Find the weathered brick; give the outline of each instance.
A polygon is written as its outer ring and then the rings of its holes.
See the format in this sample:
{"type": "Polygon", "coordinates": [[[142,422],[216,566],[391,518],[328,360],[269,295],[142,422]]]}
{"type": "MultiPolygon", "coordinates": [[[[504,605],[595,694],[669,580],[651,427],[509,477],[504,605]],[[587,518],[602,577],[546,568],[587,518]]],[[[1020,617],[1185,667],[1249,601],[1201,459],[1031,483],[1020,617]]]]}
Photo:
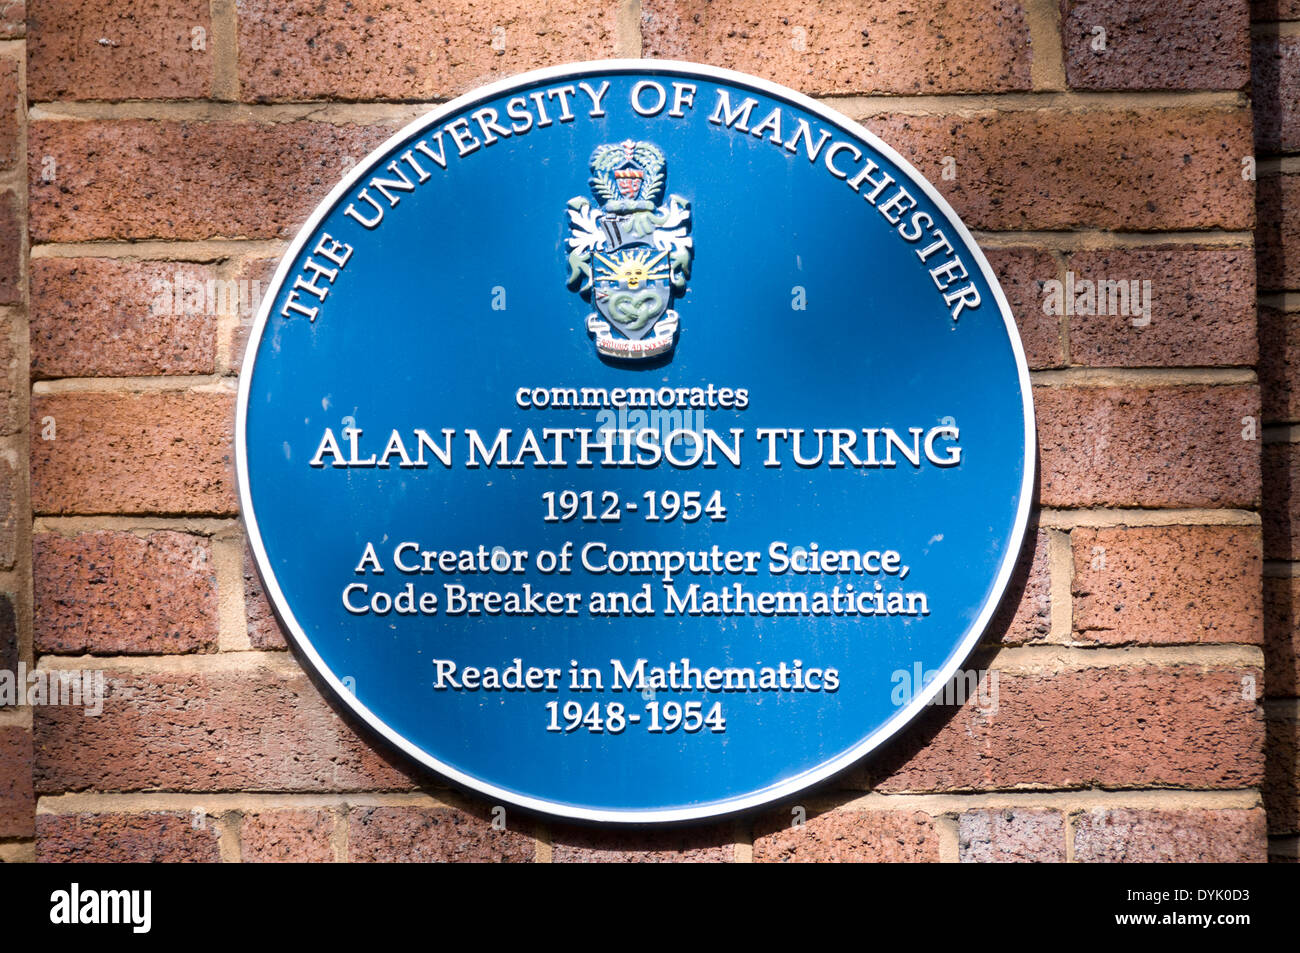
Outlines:
{"type": "Polygon", "coordinates": [[[21,37],[25,34],[26,20],[25,0],[0,0],[0,38],[9,39],[21,37]]]}
{"type": "Polygon", "coordinates": [[[734,860],[734,831],[730,825],[716,825],[702,828],[697,827],[627,831],[602,830],[568,827],[552,831],[552,860],[556,863],[603,863],[730,862],[734,860]]]}
{"type": "MultiPolygon", "coordinates": [[[[248,288],[250,297],[260,302],[262,296],[269,292],[270,285],[280,261],[279,257],[252,257],[242,262],[235,272],[235,280],[241,288],[248,288]]],[[[227,352],[230,356],[232,371],[237,374],[241,372],[248,342],[257,309],[253,308],[247,311],[241,311],[240,320],[228,326],[227,352]]]]}
{"type": "Polygon", "coordinates": [[[1255,36],[1252,46],[1252,87],[1256,153],[1261,156],[1300,149],[1300,36],[1292,35],[1255,36]]]}
{"type": "Polygon", "coordinates": [[[229,305],[225,283],[218,284],[215,270],[208,266],[169,262],[129,261],[95,258],[45,258],[31,262],[30,338],[32,378],[206,374],[215,371],[217,323],[220,311],[229,305]]]}
{"type": "Polygon", "coordinates": [[[265,791],[306,791],[410,790],[414,783],[360,737],[329,706],[300,669],[259,667],[242,670],[143,673],[117,669],[107,672],[103,713],[87,719],[78,708],[46,706],[34,710],[35,782],[41,792],[90,790],[265,791]]]}
{"type": "Polygon", "coordinates": [[[1137,788],[1159,786],[1209,789],[1254,787],[1263,777],[1263,718],[1242,679],[1263,677],[1258,669],[1190,665],[1111,667],[1043,673],[999,672],[995,707],[973,694],[957,711],[939,706],[922,715],[916,726],[867,764],[860,779],[882,793],[999,790],[1028,786],[1047,788],[1137,788]]]}
{"type": "Polygon", "coordinates": [[[582,3],[578,0],[543,0],[523,5],[452,0],[432,5],[414,0],[354,0],[346,15],[325,17],[314,0],[238,0],[241,96],[250,101],[330,99],[357,100],[424,100],[450,97],[493,79],[544,66],[616,56],[615,36],[617,12],[615,5],[582,3]]]}
{"type": "Polygon", "coordinates": [[[106,239],[290,238],[351,163],[364,156],[394,130],[381,126],[338,126],[316,122],[261,123],[216,121],[119,120],[34,122],[29,125],[30,229],[34,241],[82,241],[106,239]],[[46,156],[54,163],[53,181],[46,182],[41,164],[46,156]]]}
{"type": "Polygon", "coordinates": [[[1051,590],[1048,532],[1031,527],[1001,605],[989,627],[989,635],[985,637],[1004,645],[1021,645],[1043,640],[1050,634],[1051,590]]]}
{"type": "Polygon", "coordinates": [[[0,170],[13,168],[18,161],[19,127],[21,120],[21,96],[19,85],[18,60],[0,57],[0,170]]]}
{"type": "Polygon", "coordinates": [[[978,809],[966,812],[958,818],[959,862],[1061,862],[1065,860],[1065,824],[1063,815],[1058,811],[1043,809],[978,809]]]}
{"type": "Polygon", "coordinates": [[[1059,264],[1050,252],[1029,248],[986,248],[985,252],[991,266],[997,275],[1017,323],[1028,365],[1032,369],[1063,367],[1065,361],[1061,317],[1044,314],[1044,283],[1059,278],[1059,264]]]}
{"type": "Polygon", "coordinates": [[[1123,248],[1072,252],[1068,261],[1077,293],[1079,281],[1103,281],[1122,282],[1126,286],[1128,314],[1124,314],[1120,289],[1099,294],[1094,311],[1112,310],[1116,313],[1073,314],[1068,317],[1071,363],[1088,366],[1111,367],[1178,366],[1254,366],[1257,356],[1253,248],[1197,247],[1184,245],[1137,249],[1123,248]],[[1150,313],[1140,313],[1139,302],[1150,289],[1150,313]],[[1138,296],[1133,296],[1133,282],[1137,282],[1138,296]]]}
{"type": "Polygon", "coordinates": [[[867,115],[860,120],[932,180],[941,183],[943,193],[969,227],[994,230],[1096,228],[1124,230],[1247,229],[1254,225],[1253,183],[1242,178],[1241,158],[1251,154],[1250,114],[1248,109],[1188,107],[1184,108],[1097,108],[1080,112],[1051,110],[980,111],[955,115],[867,115]],[[956,161],[956,180],[944,181],[940,176],[947,156],[956,161]]]}
{"type": "Polygon", "coordinates": [[[1099,809],[1074,814],[1074,855],[1077,862],[1205,863],[1265,862],[1267,845],[1264,811],[1257,809],[1189,809],[1185,810],[1099,809]]]}
{"type": "Polygon", "coordinates": [[[211,92],[212,54],[210,50],[211,26],[208,0],[28,0],[28,94],[33,101],[72,99],[111,100],[162,98],[204,98],[211,92]]]}
{"type": "Polygon", "coordinates": [[[791,813],[787,811],[765,817],[754,827],[753,862],[937,862],[939,858],[939,841],[933,818],[923,812],[841,810],[809,815],[802,824],[793,827],[791,813]]]}
{"type": "Polygon", "coordinates": [[[1259,396],[1255,386],[1212,386],[1192,385],[1153,387],[1038,387],[1034,389],[1041,467],[1040,499],[1045,506],[1254,507],[1260,497],[1259,430],[1259,396]]]}
{"type": "Polygon", "coordinates": [[[1300,486],[1300,444],[1286,443],[1267,443],[1262,447],[1263,501],[1261,515],[1264,555],[1266,559],[1300,559],[1300,492],[1295,492],[1300,486]]]}
{"type": "Polygon", "coordinates": [[[1295,576],[1265,577],[1264,582],[1264,632],[1265,684],[1268,695],[1275,697],[1292,697],[1300,695],[1300,577],[1295,576]]]}
{"type": "MultiPolygon", "coordinates": [[[[16,673],[20,656],[18,638],[17,623],[12,594],[0,590],[0,671],[16,673]]],[[[0,698],[0,707],[5,707],[4,701],[0,698]]]]}
{"type": "Polygon", "coordinates": [[[177,532],[159,531],[141,537],[129,532],[93,531],[67,537],[49,533],[36,534],[33,539],[34,615],[34,640],[37,652],[114,654],[211,652],[217,650],[218,616],[216,581],[209,540],[177,532]]]}
{"type": "Polygon", "coordinates": [[[1268,719],[1265,752],[1266,768],[1262,794],[1268,818],[1268,827],[1271,834],[1300,834],[1300,722],[1293,717],[1280,715],[1268,719]]]}
{"type": "Polygon", "coordinates": [[[0,457],[0,568],[10,568],[14,566],[17,554],[17,537],[18,515],[21,508],[18,496],[19,490],[17,476],[13,463],[6,459],[0,457]]]}
{"type": "Polygon", "coordinates": [[[1241,89],[1248,81],[1249,11],[1243,3],[1225,0],[1063,0],[1062,31],[1067,81],[1071,87],[1086,89],[1241,89]],[[1100,42],[1097,27],[1104,29],[1104,48],[1100,42]]]}
{"type": "Polygon", "coordinates": [[[168,391],[135,394],[67,393],[38,396],[32,400],[31,489],[33,510],[38,513],[195,513],[230,514],[236,510],[233,468],[233,395],[225,392],[168,391]]]}
{"type": "Polygon", "coordinates": [[[1079,528],[1070,533],[1074,557],[1073,624],[1076,639],[1108,644],[1262,643],[1262,598],[1259,581],[1262,573],[1262,547],[1259,528],[1231,526],[1170,526],[1093,529],[1079,528]]]}
{"type": "Polygon", "coordinates": [[[195,827],[190,813],[158,811],[145,813],[112,813],[40,814],[36,820],[36,853],[38,862],[156,863],[197,862],[215,863],[220,860],[217,828],[211,824],[195,827]]]}
{"type": "Polygon", "coordinates": [[[32,780],[33,749],[31,732],[23,726],[0,726],[0,838],[32,837],[35,805],[32,780]]]}
{"type": "Polygon", "coordinates": [[[1274,172],[1260,175],[1258,181],[1258,206],[1259,220],[1255,235],[1257,267],[1257,282],[1260,291],[1276,291],[1300,288],[1300,174],[1274,172]]]}
{"type": "Polygon", "coordinates": [[[1259,326],[1260,352],[1258,369],[1261,391],[1263,419],[1270,423],[1300,421],[1300,320],[1300,313],[1292,313],[1261,305],[1259,309],[1259,326]]]}
{"type": "Polygon", "coordinates": [[[250,645],[254,650],[282,650],[287,648],[286,640],[264,590],[251,554],[246,548],[243,564],[245,607],[250,645]]]}
{"type": "Polygon", "coordinates": [[[23,248],[22,237],[18,214],[18,201],[13,191],[0,191],[0,304],[16,304],[22,301],[21,261],[23,248]]]}
{"type": "Polygon", "coordinates": [[[791,0],[778,7],[748,3],[743,0],[642,0],[643,55],[701,62],[748,72],[812,94],[994,92],[1030,89],[1031,54],[1029,30],[1022,3],[1012,0],[979,3],[968,0],[942,0],[920,6],[900,0],[863,4],[839,0],[791,0]]]}
{"type": "Polygon", "coordinates": [[[0,315],[0,434],[6,435],[16,433],[21,429],[21,418],[19,412],[19,389],[25,390],[18,381],[26,376],[19,364],[14,346],[14,328],[12,319],[6,315],[0,315]]]}
{"type": "Polygon", "coordinates": [[[327,863],[335,860],[332,842],[337,817],[332,812],[314,809],[278,809],[243,813],[240,831],[241,858],[243,862],[262,862],[327,863]]]}
{"type": "Polygon", "coordinates": [[[469,813],[455,808],[400,806],[396,807],[355,807],[350,810],[348,835],[349,859],[355,862],[531,862],[535,855],[535,844],[531,837],[513,830],[496,830],[481,812],[469,813]]]}

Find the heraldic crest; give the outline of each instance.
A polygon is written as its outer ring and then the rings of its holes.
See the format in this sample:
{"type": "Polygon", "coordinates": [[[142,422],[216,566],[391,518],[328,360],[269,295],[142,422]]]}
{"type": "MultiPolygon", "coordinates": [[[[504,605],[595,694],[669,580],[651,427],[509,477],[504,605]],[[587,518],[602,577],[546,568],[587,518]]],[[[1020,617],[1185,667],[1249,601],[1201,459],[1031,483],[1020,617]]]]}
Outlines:
{"type": "Polygon", "coordinates": [[[661,149],[649,142],[628,140],[598,146],[591,156],[589,185],[598,205],[579,195],[568,202],[570,233],[567,243],[569,272],[568,285],[592,303],[595,311],[587,317],[587,330],[593,336],[599,355],[633,361],[667,354],[675,344],[679,319],[671,304],[685,290],[692,263],[691,212],[688,200],[673,194],[660,206],[666,180],[666,159],[661,149]]]}

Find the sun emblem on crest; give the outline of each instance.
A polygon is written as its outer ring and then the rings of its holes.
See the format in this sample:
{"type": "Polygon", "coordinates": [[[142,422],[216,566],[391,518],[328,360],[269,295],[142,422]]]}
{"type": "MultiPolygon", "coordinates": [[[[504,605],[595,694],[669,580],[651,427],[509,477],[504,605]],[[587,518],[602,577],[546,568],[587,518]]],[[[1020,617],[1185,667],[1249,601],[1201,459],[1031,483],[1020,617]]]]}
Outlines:
{"type": "Polygon", "coordinates": [[[601,356],[636,361],[666,354],[675,346],[680,317],[670,304],[685,291],[693,256],[690,202],[673,194],[661,205],[666,177],[666,158],[654,143],[629,140],[597,146],[591,157],[589,186],[598,206],[582,195],[567,202],[570,234],[566,241],[570,288],[577,291],[596,308],[585,323],[601,356]]]}

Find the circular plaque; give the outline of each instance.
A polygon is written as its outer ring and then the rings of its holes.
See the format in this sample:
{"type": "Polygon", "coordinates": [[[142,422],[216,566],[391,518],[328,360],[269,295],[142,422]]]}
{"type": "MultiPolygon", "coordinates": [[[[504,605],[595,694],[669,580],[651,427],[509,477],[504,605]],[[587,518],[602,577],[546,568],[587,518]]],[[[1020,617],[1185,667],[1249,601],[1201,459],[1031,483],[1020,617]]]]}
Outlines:
{"type": "Polygon", "coordinates": [[[991,620],[1019,554],[1032,496],[1034,426],[1027,367],[1009,307],[982,252],[938,191],[892,149],[856,123],[798,93],[746,75],[692,64],[642,60],[599,62],[533,72],[471,92],[405,128],[356,166],[316,209],[283,258],[253,328],[239,387],[236,454],[243,516],[265,590],[301,658],[356,716],[414,760],[494,801],[565,817],[614,822],[663,822],[715,816],[783,799],[852,766],[899,731],[946,687],[991,620]]]}

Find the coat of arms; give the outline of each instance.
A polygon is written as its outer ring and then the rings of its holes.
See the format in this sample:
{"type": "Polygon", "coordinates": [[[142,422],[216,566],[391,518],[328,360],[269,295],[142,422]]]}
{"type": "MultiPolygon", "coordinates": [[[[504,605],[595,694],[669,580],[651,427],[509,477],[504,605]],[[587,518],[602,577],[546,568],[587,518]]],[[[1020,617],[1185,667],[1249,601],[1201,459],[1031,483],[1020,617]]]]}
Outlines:
{"type": "Polygon", "coordinates": [[[580,195],[567,202],[571,236],[567,239],[569,272],[568,283],[596,308],[587,318],[587,331],[593,335],[599,355],[634,361],[667,354],[675,344],[679,319],[671,304],[686,288],[692,263],[691,214],[688,200],[673,194],[660,206],[666,179],[666,160],[661,149],[649,142],[628,140],[598,146],[591,157],[589,186],[599,205],[580,195]]]}

